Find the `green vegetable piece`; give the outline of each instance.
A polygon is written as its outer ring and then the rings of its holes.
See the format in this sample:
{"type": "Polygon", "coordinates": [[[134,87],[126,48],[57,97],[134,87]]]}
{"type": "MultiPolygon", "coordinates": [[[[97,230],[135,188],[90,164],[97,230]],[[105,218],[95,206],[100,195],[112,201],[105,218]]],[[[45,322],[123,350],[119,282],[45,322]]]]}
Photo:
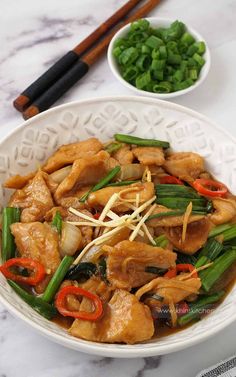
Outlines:
{"type": "Polygon", "coordinates": [[[195,45],[197,46],[198,50],[196,51],[199,55],[203,55],[204,54],[206,50],[206,46],[204,42],[202,41],[198,42],[196,42],[195,45]]]}
{"type": "Polygon", "coordinates": [[[195,39],[190,33],[186,32],[182,35],[181,39],[181,43],[182,42],[188,45],[188,46],[192,45],[195,41],[195,39]]]}
{"type": "Polygon", "coordinates": [[[177,83],[174,85],[174,89],[177,91],[179,90],[183,90],[193,85],[194,83],[195,82],[191,79],[187,79],[179,83],[177,83]]]}
{"type": "Polygon", "coordinates": [[[145,44],[151,48],[153,49],[157,49],[158,48],[164,44],[162,40],[163,39],[161,39],[156,36],[152,35],[146,40],[145,44]]]}
{"type": "Polygon", "coordinates": [[[107,185],[107,187],[114,187],[125,186],[130,185],[134,183],[141,182],[137,180],[131,180],[129,181],[124,181],[114,182],[107,185]]]}
{"type": "Polygon", "coordinates": [[[164,61],[167,57],[167,50],[166,46],[160,46],[159,49],[159,53],[160,59],[164,59],[164,61]]]}
{"type": "Polygon", "coordinates": [[[88,279],[92,276],[96,274],[97,270],[97,268],[95,264],[90,262],[82,262],[76,265],[72,265],[68,271],[65,277],[66,279],[73,280],[82,281],[80,280],[88,279]]]}
{"type": "Polygon", "coordinates": [[[74,259],[70,256],[65,256],[62,260],[56,271],[53,276],[48,285],[41,299],[48,303],[52,301],[60,286],[74,259]]]}
{"type": "Polygon", "coordinates": [[[193,58],[199,65],[200,66],[202,67],[205,63],[205,59],[200,56],[199,54],[195,53],[194,52],[193,58]]]}
{"type": "Polygon", "coordinates": [[[172,86],[170,82],[166,81],[161,81],[160,83],[153,86],[153,91],[156,93],[170,93],[172,90],[172,86]]]}
{"type": "Polygon", "coordinates": [[[131,31],[135,31],[140,30],[144,31],[148,30],[150,24],[148,20],[144,19],[140,19],[138,20],[133,22],[130,27],[131,31]]]}
{"type": "Polygon", "coordinates": [[[154,73],[153,74],[154,78],[160,81],[163,81],[164,77],[164,71],[160,70],[156,70],[152,72],[154,73]]]}
{"type": "Polygon", "coordinates": [[[138,74],[138,68],[132,65],[128,67],[127,68],[123,73],[123,77],[126,81],[130,82],[134,80],[138,74]]]}
{"type": "Polygon", "coordinates": [[[161,60],[153,59],[151,65],[151,69],[154,70],[162,71],[164,69],[165,65],[165,60],[161,60]]]}
{"type": "Polygon", "coordinates": [[[195,266],[197,268],[198,268],[216,259],[223,249],[223,245],[219,242],[213,238],[212,238],[210,239],[209,239],[200,253],[199,253],[197,262],[195,266]]]}
{"type": "Polygon", "coordinates": [[[62,219],[61,215],[59,211],[57,211],[54,217],[52,222],[52,226],[55,227],[59,235],[60,233],[61,235],[62,227],[62,219]]]}
{"type": "Polygon", "coordinates": [[[143,146],[158,147],[169,148],[170,145],[169,142],[152,139],[146,139],[133,136],[129,135],[121,134],[115,134],[114,137],[116,141],[122,142],[128,144],[138,145],[143,146]]]}
{"type": "Polygon", "coordinates": [[[219,235],[223,234],[223,232],[227,230],[232,229],[233,226],[230,224],[221,224],[223,225],[219,225],[212,229],[209,234],[208,238],[215,237],[219,235]]]}
{"type": "Polygon", "coordinates": [[[49,320],[53,318],[57,313],[56,309],[51,305],[44,301],[42,298],[34,296],[35,295],[30,294],[13,281],[11,280],[7,280],[9,284],[18,295],[29,305],[37,312],[44,317],[49,320]]]}
{"type": "Polygon", "coordinates": [[[191,44],[193,45],[190,45],[187,51],[187,55],[190,57],[192,57],[198,50],[198,48],[196,44],[191,44]]]}
{"type": "Polygon", "coordinates": [[[109,154],[111,154],[119,150],[122,146],[122,144],[120,143],[113,142],[109,144],[104,148],[109,154]]]}
{"type": "Polygon", "coordinates": [[[141,46],[141,53],[150,55],[152,50],[150,50],[152,49],[144,44],[141,46]]]}
{"type": "Polygon", "coordinates": [[[156,246],[164,248],[166,247],[169,241],[168,240],[165,235],[159,235],[161,236],[157,237],[154,239],[156,246]]]}
{"type": "Polygon", "coordinates": [[[2,218],[2,251],[1,253],[2,257],[2,261],[5,262],[9,259],[15,257],[16,247],[13,235],[12,235],[10,227],[13,223],[21,221],[20,220],[20,210],[19,208],[9,207],[5,207],[4,209],[3,207],[2,218]]]}
{"type": "Polygon", "coordinates": [[[112,54],[113,52],[113,56],[117,57],[116,58],[120,56],[122,52],[122,51],[121,47],[118,46],[114,48],[112,54]]]}
{"type": "Polygon", "coordinates": [[[191,79],[195,81],[195,79],[196,81],[198,77],[198,73],[197,69],[190,69],[188,72],[188,77],[191,79]]]}
{"type": "Polygon", "coordinates": [[[168,51],[168,56],[167,61],[169,64],[178,65],[180,64],[182,60],[181,55],[173,53],[172,51],[168,51]]]}
{"type": "Polygon", "coordinates": [[[138,49],[134,47],[130,47],[128,48],[127,48],[123,51],[122,52],[119,56],[119,60],[120,64],[124,65],[131,64],[138,58],[139,54],[138,49]]]}
{"type": "Polygon", "coordinates": [[[160,49],[153,49],[151,55],[152,59],[156,59],[155,60],[161,59],[160,49]]]}
{"type": "Polygon", "coordinates": [[[87,200],[91,192],[94,192],[99,190],[106,186],[120,171],[121,170],[120,166],[116,166],[116,167],[112,169],[109,173],[94,186],[85,194],[81,197],[79,201],[83,203],[87,200]]]}
{"type": "MultiPolygon", "coordinates": [[[[137,59],[136,64],[137,68],[141,69],[139,70],[142,71],[146,71],[149,67],[151,63],[151,59],[150,56],[146,55],[142,55],[137,59]]],[[[138,71],[137,72],[138,74],[138,71]]]]}
{"type": "Polygon", "coordinates": [[[200,298],[194,303],[190,305],[190,311],[184,315],[179,318],[178,319],[178,324],[181,326],[187,325],[191,321],[200,319],[202,315],[208,309],[212,308],[212,305],[222,299],[225,294],[224,290],[219,292],[202,298],[200,298]]]}
{"type": "Polygon", "coordinates": [[[207,270],[202,271],[202,274],[200,274],[201,279],[202,283],[202,287],[206,292],[210,292],[209,291],[215,283],[223,274],[236,260],[236,249],[232,248],[233,249],[229,250],[223,254],[214,261],[213,265],[208,268],[207,270]]]}
{"type": "Polygon", "coordinates": [[[136,87],[139,89],[144,89],[151,81],[151,76],[149,71],[145,72],[140,75],[136,78],[136,87]]]}
{"type": "Polygon", "coordinates": [[[181,82],[184,78],[184,74],[182,70],[178,69],[179,70],[176,70],[173,76],[173,81],[176,82],[181,82]]]}

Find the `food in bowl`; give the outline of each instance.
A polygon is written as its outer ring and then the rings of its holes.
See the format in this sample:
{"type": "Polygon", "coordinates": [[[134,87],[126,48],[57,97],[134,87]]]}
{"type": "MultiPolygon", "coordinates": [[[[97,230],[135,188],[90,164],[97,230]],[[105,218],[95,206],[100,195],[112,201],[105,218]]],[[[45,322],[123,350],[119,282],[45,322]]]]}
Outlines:
{"type": "Polygon", "coordinates": [[[187,31],[185,24],[179,21],[175,21],[168,27],[152,27],[147,19],[141,19],[132,23],[126,36],[116,39],[112,53],[118,65],[122,78],[137,89],[155,93],[164,94],[175,92],[186,89],[195,84],[198,79],[205,62],[204,56],[206,49],[204,41],[197,41],[193,35],[187,31]]]}
{"type": "Polygon", "coordinates": [[[33,308],[45,317],[67,327],[70,334],[76,337],[97,342],[130,344],[142,342],[181,329],[199,319],[222,301],[232,285],[236,272],[236,224],[236,200],[225,185],[215,180],[205,168],[204,159],[198,154],[191,152],[172,152],[167,141],[144,139],[129,135],[115,134],[114,140],[104,143],[95,138],[61,146],[40,169],[25,176],[12,176],[5,183],[5,188],[15,189],[2,215],[2,263],[0,270],[14,290],[33,308]]]}

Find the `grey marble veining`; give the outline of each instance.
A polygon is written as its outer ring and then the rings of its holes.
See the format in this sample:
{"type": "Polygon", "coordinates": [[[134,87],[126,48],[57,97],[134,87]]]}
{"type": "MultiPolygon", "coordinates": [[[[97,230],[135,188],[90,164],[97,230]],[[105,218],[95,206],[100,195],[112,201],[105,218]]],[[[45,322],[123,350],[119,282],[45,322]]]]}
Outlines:
{"type": "MultiPolygon", "coordinates": [[[[12,107],[12,100],[60,56],[74,46],[120,6],[126,1],[124,0],[42,0],[38,2],[27,0],[1,0],[0,33],[0,98],[1,102],[0,123],[0,137],[5,135],[22,121],[21,115],[12,107]]],[[[193,377],[202,369],[232,355],[235,351],[235,338],[236,324],[232,325],[206,342],[177,353],[160,357],[128,360],[102,358],[82,354],[55,344],[44,338],[18,319],[13,318],[0,304],[0,377],[129,377],[193,377]]],[[[194,92],[176,99],[175,102],[197,110],[210,117],[236,136],[235,120],[236,118],[235,93],[236,81],[235,69],[236,53],[236,25],[235,20],[236,0],[162,0],[160,5],[153,11],[152,15],[183,20],[198,30],[208,41],[212,57],[212,67],[205,83],[194,92]]],[[[104,56],[80,83],[72,88],[57,104],[96,96],[130,94],[134,94],[114,80],[104,56]]]]}

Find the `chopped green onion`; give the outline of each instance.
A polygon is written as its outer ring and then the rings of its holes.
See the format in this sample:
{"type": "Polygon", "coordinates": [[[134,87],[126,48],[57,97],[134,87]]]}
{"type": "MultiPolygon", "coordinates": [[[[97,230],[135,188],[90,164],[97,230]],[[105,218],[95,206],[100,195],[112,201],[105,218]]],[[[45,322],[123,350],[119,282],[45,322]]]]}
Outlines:
{"type": "Polygon", "coordinates": [[[169,148],[170,145],[169,142],[165,141],[161,141],[153,139],[146,139],[133,136],[129,135],[121,134],[115,134],[114,136],[115,140],[123,143],[136,145],[143,146],[158,147],[169,148]]]}
{"type": "Polygon", "coordinates": [[[197,53],[200,55],[204,54],[206,50],[206,46],[204,42],[202,41],[198,42],[195,43],[195,44],[197,47],[198,48],[197,53]]]}
{"type": "Polygon", "coordinates": [[[232,225],[230,224],[223,224],[219,225],[212,229],[209,234],[208,238],[213,237],[215,237],[222,234],[224,231],[232,228],[232,225]]]}
{"type": "Polygon", "coordinates": [[[197,257],[194,255],[181,254],[181,252],[178,252],[177,255],[177,259],[176,264],[190,264],[195,265],[197,261],[197,257]]]}
{"type": "Polygon", "coordinates": [[[155,246],[161,247],[164,248],[166,247],[169,241],[168,240],[165,235],[160,235],[160,236],[155,238],[154,240],[155,242],[155,246]]]}
{"type": "Polygon", "coordinates": [[[130,66],[124,71],[123,76],[126,81],[130,82],[135,79],[138,73],[138,71],[137,67],[133,66],[130,66]]]}
{"type": "Polygon", "coordinates": [[[205,64],[205,60],[206,59],[202,58],[202,56],[196,53],[194,53],[193,58],[201,67],[205,64]]]}
{"type": "MultiPolygon", "coordinates": [[[[137,68],[141,70],[139,71],[146,71],[149,67],[151,63],[151,59],[150,56],[146,55],[142,55],[137,59],[136,64],[137,68]]],[[[125,76],[124,77],[125,79],[125,76]]]]}
{"type": "Polygon", "coordinates": [[[159,50],[160,59],[164,59],[164,61],[167,57],[167,50],[166,46],[161,46],[160,45],[159,50]]]}
{"type": "Polygon", "coordinates": [[[49,320],[53,318],[57,313],[56,309],[53,306],[46,302],[41,298],[30,294],[13,281],[12,280],[8,280],[9,285],[10,285],[17,294],[29,305],[37,312],[44,317],[49,320]]]}
{"type": "Polygon", "coordinates": [[[158,84],[155,84],[153,87],[153,92],[158,93],[170,93],[172,90],[172,84],[171,86],[170,82],[166,81],[163,81],[158,84]]]}
{"type": "Polygon", "coordinates": [[[183,215],[185,212],[185,210],[177,210],[179,211],[174,211],[162,212],[155,214],[149,216],[146,220],[146,222],[150,220],[162,217],[176,216],[183,215]]]}
{"type": "Polygon", "coordinates": [[[197,262],[195,266],[197,268],[198,268],[216,259],[223,249],[223,245],[219,242],[213,238],[212,238],[210,239],[209,239],[202,250],[199,254],[197,262]]]}
{"type": "Polygon", "coordinates": [[[12,235],[10,227],[12,224],[20,221],[20,210],[19,208],[11,207],[5,207],[4,209],[3,207],[2,218],[2,249],[1,253],[2,257],[2,261],[5,262],[9,259],[15,257],[16,247],[13,235],[12,235]]]}
{"type": "Polygon", "coordinates": [[[130,185],[141,181],[135,180],[129,180],[131,181],[126,180],[128,181],[123,181],[115,182],[108,184],[107,187],[114,187],[125,186],[130,185]]]}
{"type": "Polygon", "coordinates": [[[161,39],[156,36],[153,35],[149,37],[148,38],[145,43],[146,43],[146,45],[153,49],[156,49],[164,44],[162,40],[163,39],[161,39]]]}
{"type": "Polygon", "coordinates": [[[195,42],[195,39],[190,33],[186,32],[182,35],[181,40],[181,42],[185,43],[189,46],[195,42]]]}
{"type": "Polygon", "coordinates": [[[130,47],[121,52],[123,53],[121,53],[119,56],[119,59],[120,63],[124,65],[131,64],[138,58],[139,54],[137,49],[133,47],[130,47]]]}
{"type": "Polygon", "coordinates": [[[70,256],[65,256],[58,267],[49,283],[41,299],[48,303],[52,301],[60,286],[74,259],[70,256]]]}
{"type": "Polygon", "coordinates": [[[190,304],[190,308],[189,312],[178,318],[178,324],[181,326],[187,325],[191,321],[200,319],[202,315],[208,309],[212,308],[212,305],[221,300],[225,294],[224,290],[206,297],[200,298],[195,302],[192,304],[190,304]]]}
{"type": "Polygon", "coordinates": [[[137,76],[136,81],[136,86],[138,89],[142,89],[146,87],[151,81],[151,76],[149,71],[142,73],[141,75],[137,76]]]}
{"type": "Polygon", "coordinates": [[[81,197],[79,201],[83,203],[87,200],[90,194],[91,193],[99,190],[106,186],[120,171],[121,170],[120,166],[116,166],[116,167],[109,172],[109,173],[94,186],[85,194],[81,197]]]}
{"type": "Polygon", "coordinates": [[[188,77],[193,80],[197,80],[198,76],[198,73],[196,69],[190,69],[188,72],[188,77]]]}
{"type": "Polygon", "coordinates": [[[153,59],[151,65],[151,69],[154,70],[159,70],[159,71],[164,69],[165,64],[165,60],[153,59]]]}

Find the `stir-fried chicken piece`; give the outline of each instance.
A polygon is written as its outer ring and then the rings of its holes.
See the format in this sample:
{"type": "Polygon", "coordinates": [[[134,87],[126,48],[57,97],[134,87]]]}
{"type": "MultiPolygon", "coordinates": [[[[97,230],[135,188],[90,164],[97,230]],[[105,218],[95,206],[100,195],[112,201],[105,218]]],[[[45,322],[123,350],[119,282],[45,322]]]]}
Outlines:
{"type": "Polygon", "coordinates": [[[130,164],[122,165],[121,168],[120,173],[117,174],[116,178],[117,178],[122,181],[129,180],[140,180],[143,176],[145,170],[145,166],[137,163],[134,163],[130,164]]]}
{"type": "Polygon", "coordinates": [[[204,245],[207,240],[209,234],[210,228],[210,223],[209,219],[205,218],[194,222],[188,225],[186,235],[184,242],[182,242],[182,230],[183,230],[182,226],[173,227],[165,228],[165,233],[170,242],[179,250],[184,253],[192,255],[197,251],[204,245]]]}
{"type": "Polygon", "coordinates": [[[146,165],[154,165],[161,166],[164,164],[165,160],[164,154],[162,148],[154,147],[137,147],[132,149],[134,156],[139,160],[141,164],[146,165]]]}
{"type": "Polygon", "coordinates": [[[100,151],[99,153],[93,156],[77,159],[73,164],[71,172],[68,175],[61,183],[56,191],[55,196],[55,200],[58,201],[65,196],[71,196],[83,186],[93,185],[97,183],[100,179],[104,177],[111,168],[110,161],[110,155],[104,151],[100,151]]]}
{"type": "MultiPolygon", "coordinates": [[[[184,215],[179,215],[181,216],[166,216],[152,219],[152,220],[147,221],[147,225],[154,227],[164,226],[165,227],[172,227],[181,226],[183,223],[184,215]]],[[[153,212],[152,211],[152,215],[158,214],[163,212],[164,213],[168,212],[173,211],[173,210],[161,205],[157,205],[153,212]]],[[[200,220],[204,218],[204,215],[191,215],[188,219],[188,224],[200,220]]]]}
{"type": "Polygon", "coordinates": [[[5,182],[4,185],[5,188],[18,189],[22,189],[29,181],[30,180],[36,175],[35,171],[24,176],[18,175],[18,174],[14,176],[9,177],[5,182]]]}
{"type": "Polygon", "coordinates": [[[31,223],[15,223],[11,225],[11,231],[15,239],[16,245],[19,252],[22,257],[31,258],[43,264],[46,270],[47,276],[43,281],[39,283],[36,287],[37,292],[40,293],[44,290],[48,282],[60,263],[60,258],[58,242],[58,236],[57,232],[53,230],[47,223],[33,222],[31,223]]]}
{"type": "Polygon", "coordinates": [[[86,140],[61,146],[46,162],[45,166],[43,168],[44,171],[51,173],[67,165],[72,164],[75,160],[95,155],[101,150],[103,149],[103,145],[97,138],[91,138],[86,140]]]}
{"type": "MultiPolygon", "coordinates": [[[[53,218],[56,214],[58,212],[60,213],[63,220],[66,221],[76,222],[80,221],[84,221],[85,220],[75,215],[68,211],[68,208],[62,207],[58,206],[60,207],[53,207],[50,211],[49,210],[45,216],[45,220],[48,221],[52,221],[53,218]]],[[[79,228],[82,234],[83,246],[84,247],[89,243],[92,241],[93,232],[93,228],[90,226],[79,226],[79,228]]],[[[86,209],[80,209],[80,213],[81,212],[92,218],[93,218],[93,215],[86,209]]]]}
{"type": "Polygon", "coordinates": [[[119,243],[109,251],[107,261],[107,277],[110,283],[115,287],[130,290],[131,288],[138,287],[153,279],[153,274],[144,271],[148,265],[160,268],[169,268],[175,266],[176,254],[171,251],[145,244],[140,242],[130,241],[126,240],[119,243]]]}
{"type": "Polygon", "coordinates": [[[155,300],[150,297],[145,299],[146,304],[151,307],[160,307],[167,304],[168,305],[171,301],[175,304],[185,299],[189,296],[193,294],[198,294],[199,290],[201,286],[201,282],[200,278],[188,276],[190,274],[182,274],[170,279],[169,278],[159,277],[153,280],[141,288],[136,292],[136,296],[140,299],[145,293],[156,294],[164,299],[161,300],[155,300]]]}
{"type": "MultiPolygon", "coordinates": [[[[126,291],[119,289],[117,289],[108,304],[104,308],[104,313],[102,318],[95,322],[76,319],[69,331],[73,336],[92,341],[111,343],[123,343],[132,344],[150,339],[154,333],[154,327],[153,320],[151,316],[150,309],[145,305],[139,302],[135,296],[126,291]]],[[[91,311],[91,303],[86,300],[83,306],[81,302],[80,310],[91,311]]]]}
{"type": "Polygon", "coordinates": [[[179,153],[174,153],[169,156],[166,160],[163,166],[168,173],[188,182],[191,182],[197,178],[198,178],[199,174],[205,171],[204,163],[204,159],[199,155],[195,153],[189,152],[177,152],[179,153]]]}
{"type": "Polygon", "coordinates": [[[126,144],[124,144],[119,150],[112,154],[115,159],[122,165],[132,164],[134,157],[133,153],[131,150],[131,146],[126,144]]]}
{"type": "Polygon", "coordinates": [[[229,222],[234,218],[236,217],[236,203],[235,199],[216,198],[211,201],[215,210],[210,216],[210,220],[216,225],[223,224],[229,222]]]}
{"type": "Polygon", "coordinates": [[[115,202],[112,208],[116,212],[124,212],[130,210],[129,203],[134,204],[136,201],[136,195],[139,194],[139,203],[140,205],[151,199],[154,195],[154,186],[152,182],[148,182],[144,183],[137,183],[130,185],[126,188],[123,186],[111,187],[107,187],[97,191],[90,194],[88,200],[88,205],[93,208],[97,208],[99,209],[104,208],[109,198],[115,193],[120,193],[121,198],[127,201],[126,204],[124,201],[121,205],[121,201],[115,202]]]}
{"type": "Polygon", "coordinates": [[[40,170],[31,181],[22,189],[16,190],[11,197],[9,202],[9,206],[14,207],[18,207],[22,209],[21,217],[21,221],[24,222],[42,221],[45,215],[54,205],[51,193],[46,183],[45,176],[48,175],[40,170]]]}

